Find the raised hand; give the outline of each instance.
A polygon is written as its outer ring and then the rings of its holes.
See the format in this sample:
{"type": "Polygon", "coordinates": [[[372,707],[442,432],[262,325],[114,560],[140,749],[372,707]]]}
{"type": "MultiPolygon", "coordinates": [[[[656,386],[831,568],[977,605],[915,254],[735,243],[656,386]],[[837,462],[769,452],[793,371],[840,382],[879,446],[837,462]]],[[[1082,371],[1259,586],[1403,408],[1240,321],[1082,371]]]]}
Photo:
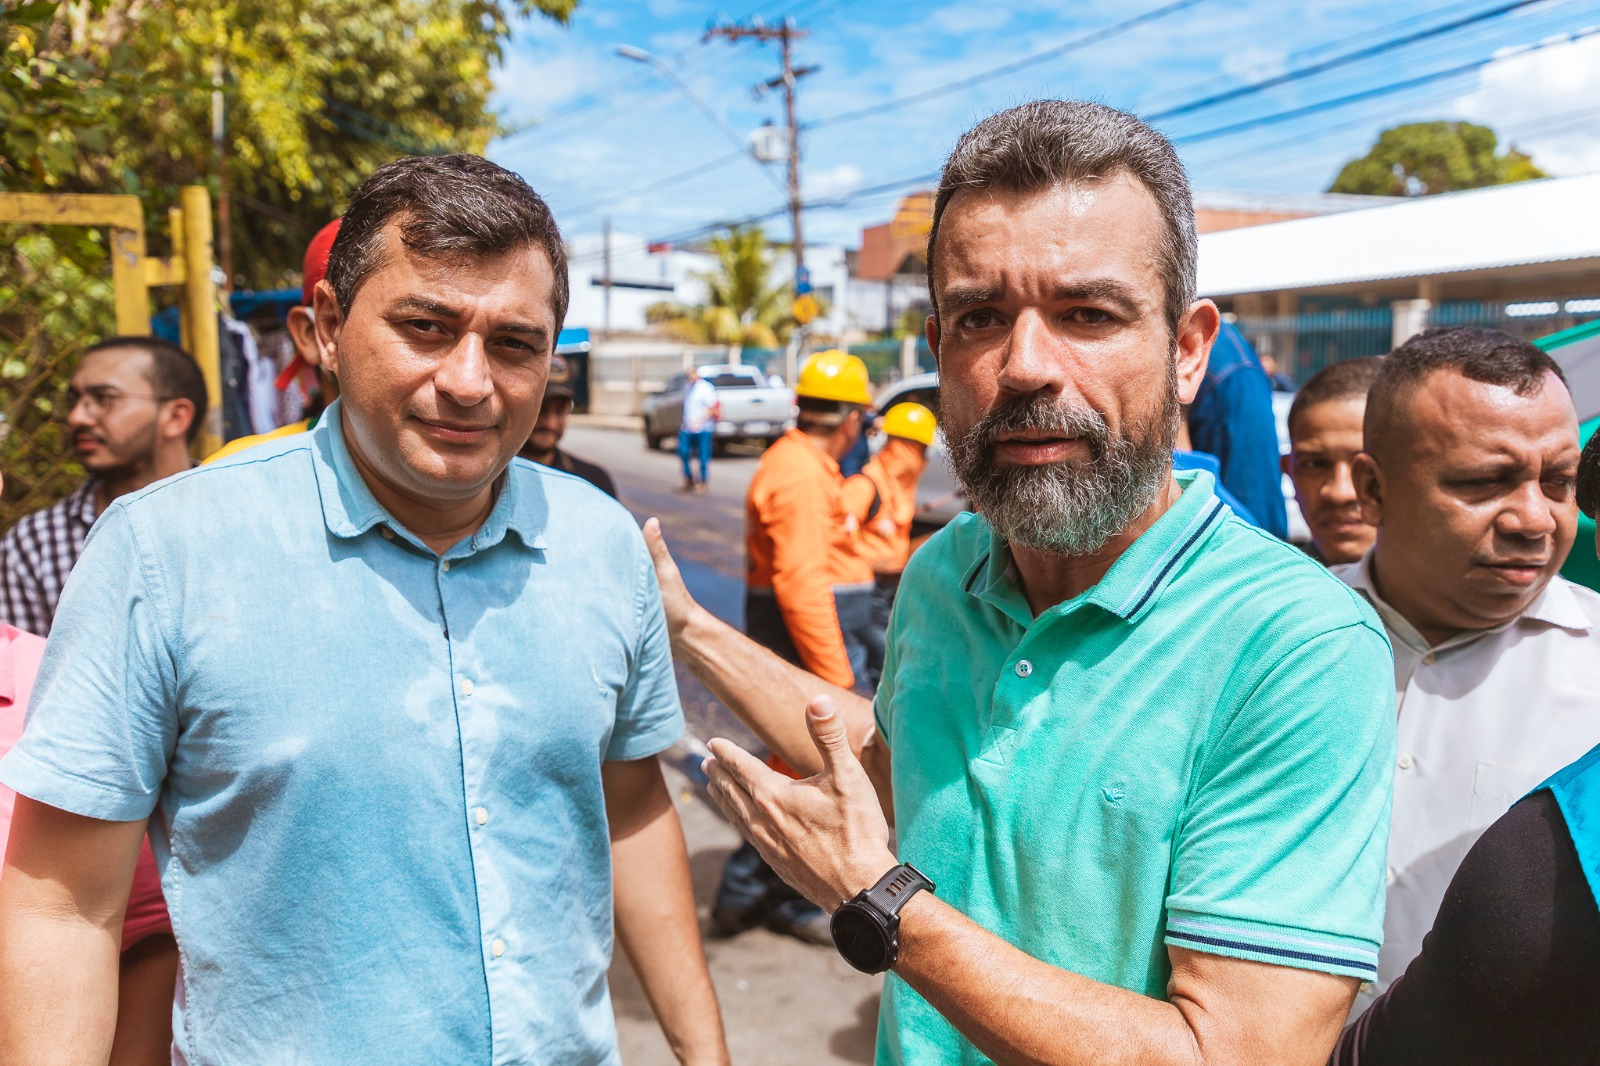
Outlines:
{"type": "Polygon", "coordinates": [[[831,698],[818,696],[806,707],[807,728],[823,763],[820,774],[798,781],[779,774],[727,739],[715,738],[708,744],[713,755],[703,764],[710,781],[710,794],[738,831],[751,842],[779,875],[811,901],[829,911],[872,884],[898,862],[889,847],[889,829],[872,783],[850,747],[844,723],[831,698]]]}

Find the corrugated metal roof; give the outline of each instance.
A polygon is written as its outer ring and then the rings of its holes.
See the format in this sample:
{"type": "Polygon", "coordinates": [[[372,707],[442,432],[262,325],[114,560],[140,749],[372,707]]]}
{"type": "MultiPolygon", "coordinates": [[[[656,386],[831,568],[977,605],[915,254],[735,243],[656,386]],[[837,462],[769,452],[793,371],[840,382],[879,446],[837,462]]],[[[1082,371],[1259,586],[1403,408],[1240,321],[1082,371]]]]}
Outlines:
{"type": "Polygon", "coordinates": [[[1600,174],[1528,182],[1415,199],[1392,205],[1207,234],[1200,237],[1199,293],[1206,296],[1308,289],[1364,281],[1427,276],[1520,265],[1600,257],[1600,174]]]}

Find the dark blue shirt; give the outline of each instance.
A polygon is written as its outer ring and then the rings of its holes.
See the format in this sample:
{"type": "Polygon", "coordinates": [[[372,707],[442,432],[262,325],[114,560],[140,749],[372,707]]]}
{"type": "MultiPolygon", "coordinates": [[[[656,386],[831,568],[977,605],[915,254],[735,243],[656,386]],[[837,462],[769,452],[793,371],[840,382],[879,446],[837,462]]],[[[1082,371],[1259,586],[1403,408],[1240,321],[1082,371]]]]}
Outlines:
{"type": "Polygon", "coordinates": [[[1206,374],[1187,416],[1194,449],[1217,456],[1221,466],[1221,484],[1249,510],[1259,527],[1282,539],[1288,537],[1287,515],[1281,484],[1278,441],[1272,405],[1272,384],[1247,340],[1233,325],[1224,322],[1211,352],[1206,374]]]}

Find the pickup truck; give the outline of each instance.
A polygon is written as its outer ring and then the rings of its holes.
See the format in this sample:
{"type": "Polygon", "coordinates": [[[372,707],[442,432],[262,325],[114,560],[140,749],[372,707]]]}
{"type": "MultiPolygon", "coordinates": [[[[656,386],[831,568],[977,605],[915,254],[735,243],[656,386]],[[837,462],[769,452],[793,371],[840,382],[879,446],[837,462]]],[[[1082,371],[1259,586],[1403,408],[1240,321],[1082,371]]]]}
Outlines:
{"type": "MultiPolygon", "coordinates": [[[[758,368],[743,365],[714,364],[698,367],[699,375],[715,387],[721,410],[715,428],[714,445],[719,452],[729,441],[772,442],[793,426],[796,413],[793,391],[788,386],[771,387],[758,368]]],[[[678,374],[669,380],[664,390],[647,397],[642,408],[645,442],[654,450],[665,440],[675,441],[680,427],[683,402],[687,387],[687,374],[678,374]]]]}

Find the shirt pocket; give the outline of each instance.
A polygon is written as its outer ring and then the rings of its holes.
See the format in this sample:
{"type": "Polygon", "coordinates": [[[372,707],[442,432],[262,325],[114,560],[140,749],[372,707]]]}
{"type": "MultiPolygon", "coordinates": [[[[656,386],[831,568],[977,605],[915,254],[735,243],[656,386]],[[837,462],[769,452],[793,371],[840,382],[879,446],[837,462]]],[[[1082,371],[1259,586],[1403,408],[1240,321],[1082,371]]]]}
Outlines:
{"type": "Polygon", "coordinates": [[[1544,778],[1539,774],[1480,761],[1476,768],[1468,820],[1468,829],[1484,829],[1504,814],[1519,800],[1539,784],[1544,778]]]}

